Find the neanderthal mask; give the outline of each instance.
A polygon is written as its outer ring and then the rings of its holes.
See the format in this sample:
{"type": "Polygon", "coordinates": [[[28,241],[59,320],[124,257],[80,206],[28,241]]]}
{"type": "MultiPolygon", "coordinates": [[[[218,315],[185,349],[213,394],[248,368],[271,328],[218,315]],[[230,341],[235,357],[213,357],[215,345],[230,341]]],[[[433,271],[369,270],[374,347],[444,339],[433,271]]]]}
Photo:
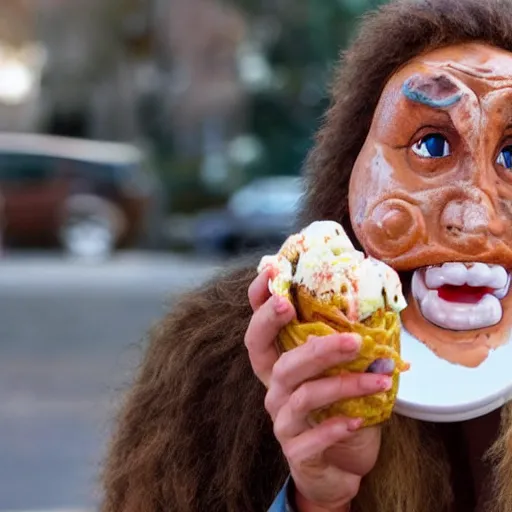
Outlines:
{"type": "Polygon", "coordinates": [[[419,56],[396,72],[389,80],[381,96],[368,137],[353,169],[349,194],[351,222],[358,239],[369,254],[385,261],[401,272],[412,271],[409,306],[403,315],[403,354],[412,364],[410,373],[402,379],[398,411],[421,419],[448,420],[465,419],[483,414],[501,405],[510,395],[512,384],[508,362],[512,362],[512,294],[509,289],[512,266],[512,53],[478,43],[445,47],[419,56]]]}

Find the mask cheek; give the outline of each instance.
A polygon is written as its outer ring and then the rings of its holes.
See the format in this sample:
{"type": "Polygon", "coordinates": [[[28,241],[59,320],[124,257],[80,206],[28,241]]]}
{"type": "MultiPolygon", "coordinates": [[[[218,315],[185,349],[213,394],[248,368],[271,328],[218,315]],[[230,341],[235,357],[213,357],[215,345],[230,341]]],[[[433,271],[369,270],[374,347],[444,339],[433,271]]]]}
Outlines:
{"type": "Polygon", "coordinates": [[[360,235],[367,251],[376,257],[389,261],[404,255],[417,246],[424,244],[427,240],[425,223],[423,214],[418,207],[402,199],[385,199],[374,207],[361,225],[361,231],[360,235]]]}

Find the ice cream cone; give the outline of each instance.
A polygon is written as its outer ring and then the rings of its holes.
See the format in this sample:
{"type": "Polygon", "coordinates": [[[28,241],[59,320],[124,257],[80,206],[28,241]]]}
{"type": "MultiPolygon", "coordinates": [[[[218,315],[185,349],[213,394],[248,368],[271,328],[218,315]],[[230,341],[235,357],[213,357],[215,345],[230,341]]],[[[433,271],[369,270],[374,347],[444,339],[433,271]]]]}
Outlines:
{"type": "MultiPolygon", "coordinates": [[[[373,267],[360,267],[365,258],[358,255],[353,262],[347,254],[330,260],[327,274],[350,270],[351,274],[347,284],[341,279],[331,289],[325,287],[325,280],[320,284],[305,283],[304,275],[300,276],[297,268],[302,254],[308,251],[307,238],[299,238],[295,235],[289,239],[293,241],[294,247],[290,248],[290,243],[284,245],[274,265],[274,277],[270,284],[271,291],[286,297],[291,301],[297,312],[297,318],[282,329],[277,339],[280,351],[289,351],[305,343],[311,335],[319,337],[318,342],[322,342],[321,337],[336,333],[356,333],[361,336],[362,342],[357,360],[333,367],[318,377],[367,372],[372,364],[381,359],[393,360],[395,367],[392,373],[393,388],[374,395],[340,401],[312,413],[312,421],[319,422],[337,415],[363,419],[363,426],[372,426],[386,421],[391,415],[398,391],[400,373],[408,369],[408,365],[400,357],[400,311],[405,303],[399,284],[394,287],[382,287],[375,293],[369,293],[368,285],[363,292],[359,283],[354,281],[354,276],[362,269],[369,272],[373,267]],[[340,262],[344,264],[339,268],[332,262],[340,262]],[[350,260],[352,266],[342,266],[350,260]],[[299,240],[299,249],[294,249],[299,240]],[[290,255],[294,258],[291,262],[290,255]]],[[[317,251],[315,258],[304,258],[303,263],[312,266],[321,264],[322,271],[326,271],[327,252],[317,251]]],[[[388,279],[392,270],[377,261],[380,270],[384,269],[388,279]]],[[[261,269],[272,263],[268,260],[262,260],[261,269]]],[[[332,241],[330,237],[323,237],[326,244],[332,241]]],[[[343,244],[346,250],[346,240],[343,244]]]]}
{"type": "Polygon", "coordinates": [[[326,372],[323,376],[333,376],[351,372],[365,372],[377,359],[392,359],[396,365],[392,375],[393,385],[390,390],[369,396],[340,401],[313,413],[312,418],[317,423],[330,417],[339,415],[364,419],[364,427],[381,423],[390,418],[397,395],[400,373],[408,369],[408,365],[400,359],[400,321],[399,314],[389,309],[381,309],[362,322],[350,322],[337,306],[324,304],[312,297],[302,288],[291,294],[293,302],[300,320],[295,320],[282,329],[278,337],[280,351],[289,351],[305,343],[309,336],[324,336],[336,333],[356,333],[361,336],[362,342],[359,357],[354,361],[334,367],[326,372]]]}

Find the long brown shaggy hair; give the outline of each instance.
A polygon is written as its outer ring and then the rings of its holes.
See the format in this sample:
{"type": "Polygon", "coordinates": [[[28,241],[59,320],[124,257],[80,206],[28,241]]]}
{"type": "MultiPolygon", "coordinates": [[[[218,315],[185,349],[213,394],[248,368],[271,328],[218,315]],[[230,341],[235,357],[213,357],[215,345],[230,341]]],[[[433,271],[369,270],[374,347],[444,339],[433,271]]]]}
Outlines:
{"type": "MultiPolygon", "coordinates": [[[[256,274],[253,266],[220,277],[202,289],[185,297],[150,335],[150,344],[136,380],[123,405],[104,471],[105,494],[102,512],[262,512],[268,508],[287,475],[287,469],[263,406],[265,390],[252,373],[242,339],[252,313],[247,298],[247,287],[256,274]]],[[[322,219],[342,221],[350,232],[347,199],[349,177],[354,163],[368,133],[377,102],[387,80],[399,67],[418,54],[445,45],[478,40],[512,51],[512,3],[507,0],[412,0],[394,2],[367,16],[353,45],[343,57],[339,72],[333,81],[332,102],[307,164],[307,189],[301,223],[322,219]]],[[[444,453],[429,425],[396,416],[384,428],[382,450],[375,470],[364,480],[354,507],[356,511],[403,512],[447,511],[450,499],[449,468],[444,453]]],[[[504,409],[502,433],[489,455],[496,465],[496,502],[490,511],[512,512],[512,413],[508,406],[504,409]]]]}

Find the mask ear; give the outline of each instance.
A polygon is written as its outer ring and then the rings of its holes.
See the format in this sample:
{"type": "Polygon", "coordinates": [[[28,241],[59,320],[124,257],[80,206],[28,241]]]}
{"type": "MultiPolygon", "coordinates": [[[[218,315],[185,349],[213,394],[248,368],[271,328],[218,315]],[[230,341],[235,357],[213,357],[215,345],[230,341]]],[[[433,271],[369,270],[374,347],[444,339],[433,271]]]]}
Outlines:
{"type": "Polygon", "coordinates": [[[435,108],[444,108],[449,107],[459,102],[463,95],[461,88],[455,83],[453,79],[444,74],[416,74],[405,82],[402,89],[403,93],[409,100],[435,108]]]}

